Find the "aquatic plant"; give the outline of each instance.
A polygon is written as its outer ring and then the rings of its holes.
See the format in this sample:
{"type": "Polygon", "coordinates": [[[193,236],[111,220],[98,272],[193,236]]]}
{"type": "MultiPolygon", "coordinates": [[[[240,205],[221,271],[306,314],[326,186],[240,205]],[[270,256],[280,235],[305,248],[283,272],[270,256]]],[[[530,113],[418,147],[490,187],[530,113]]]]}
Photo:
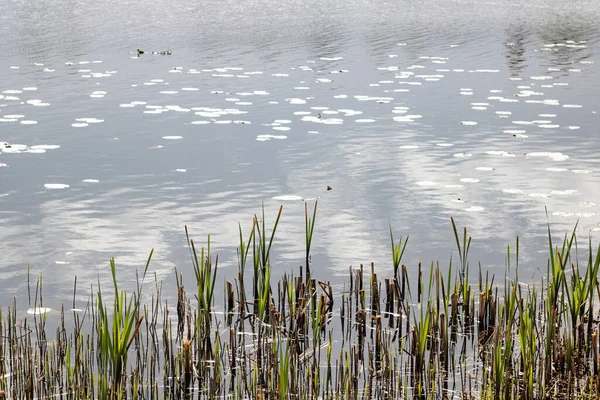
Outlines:
{"type": "Polygon", "coordinates": [[[109,263],[114,295],[109,297],[98,287],[83,310],[75,309],[77,283],[75,279],[72,321],[62,308],[58,322],[50,318],[44,303],[41,275],[28,294],[31,317],[21,318],[15,301],[5,310],[0,310],[0,398],[22,399],[64,397],[75,399],[282,398],[306,399],[319,398],[501,399],[594,398],[600,397],[598,317],[600,251],[588,237],[585,262],[578,262],[577,230],[564,237],[560,246],[555,247],[549,226],[547,274],[540,283],[525,284],[519,280],[520,240],[507,247],[505,280],[500,284],[479,265],[477,281],[469,274],[470,235],[450,220],[460,266],[441,267],[439,262],[417,265],[415,277],[401,261],[409,238],[396,242],[390,227],[393,276],[381,280],[374,264],[350,269],[345,287],[335,287],[311,268],[311,250],[317,212],[316,202],[311,213],[305,204],[306,252],[298,274],[290,270],[274,281],[271,253],[282,212],[281,207],[268,233],[265,212],[254,217],[247,237],[239,225],[238,272],[223,283],[223,306],[217,304],[218,257],[213,257],[210,238],[199,249],[185,228],[194,278],[189,298],[183,274],[175,270],[177,294],[164,297],[156,277],[151,298],[142,289],[150,266],[151,252],[131,294],[119,289],[114,258],[109,263]],[[54,340],[48,340],[53,324],[57,330],[54,340]],[[168,304],[176,297],[176,314],[168,304]],[[249,256],[254,268],[245,270],[249,256]]]}

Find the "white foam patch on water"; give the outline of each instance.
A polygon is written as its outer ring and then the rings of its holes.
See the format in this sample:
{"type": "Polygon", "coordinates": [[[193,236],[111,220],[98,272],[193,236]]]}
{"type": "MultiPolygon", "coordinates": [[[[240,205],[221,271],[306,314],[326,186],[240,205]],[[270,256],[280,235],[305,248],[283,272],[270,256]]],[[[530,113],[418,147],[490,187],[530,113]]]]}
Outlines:
{"type": "Polygon", "coordinates": [[[572,189],[568,189],[570,190],[553,190],[549,193],[552,195],[571,195],[576,193],[579,191],[572,189]]]}
{"type": "Polygon", "coordinates": [[[492,171],[496,169],[493,167],[476,167],[475,169],[479,171],[492,171]]]}
{"type": "Polygon", "coordinates": [[[397,117],[393,117],[392,119],[397,122],[414,122],[416,121],[409,116],[395,116],[397,117]]]}
{"type": "Polygon", "coordinates": [[[420,181],[416,182],[416,185],[423,187],[426,187],[437,186],[437,183],[433,181],[420,181]]]}
{"type": "Polygon", "coordinates": [[[13,144],[11,145],[7,143],[5,143],[3,148],[0,147],[0,150],[4,153],[19,153],[28,150],[28,146],[21,144],[13,144]]]}
{"type": "Polygon", "coordinates": [[[546,168],[546,171],[553,172],[564,172],[568,170],[567,168],[553,167],[550,167],[546,168]]]}
{"type": "Polygon", "coordinates": [[[280,140],[287,139],[287,136],[283,135],[272,135],[264,134],[262,135],[258,135],[256,138],[257,141],[268,141],[272,139],[280,140]]]}
{"type": "Polygon", "coordinates": [[[594,172],[592,170],[582,169],[574,169],[570,171],[576,174],[590,174],[594,172]]]}
{"type": "Polygon", "coordinates": [[[470,212],[481,212],[485,210],[485,208],[480,206],[473,206],[466,208],[465,211],[470,212]]]}
{"type": "Polygon", "coordinates": [[[192,121],[191,124],[196,125],[210,124],[210,121],[204,120],[195,120],[197,121],[192,121]]]}
{"type": "Polygon", "coordinates": [[[183,91],[199,91],[199,88],[193,87],[185,87],[180,89],[183,91]]]}
{"type": "Polygon", "coordinates": [[[462,125],[471,126],[477,125],[477,122],[473,121],[461,121],[461,123],[462,125]]]}
{"type": "Polygon", "coordinates": [[[472,107],[471,108],[471,109],[476,110],[487,110],[487,107],[481,106],[474,106],[472,107]]]}
{"type": "Polygon", "coordinates": [[[65,189],[71,187],[67,184],[48,183],[43,186],[47,189],[65,189]]]}
{"type": "Polygon", "coordinates": [[[544,99],[542,103],[546,105],[555,105],[557,106],[561,103],[558,100],[554,99],[544,99]]]}
{"type": "Polygon", "coordinates": [[[476,183],[480,181],[479,179],[475,178],[461,178],[460,181],[466,183],[476,183]]]}
{"type": "Polygon", "coordinates": [[[555,124],[542,124],[538,125],[539,128],[550,129],[560,128],[559,127],[559,125],[555,124]]]}
{"type": "Polygon", "coordinates": [[[464,185],[460,184],[447,184],[443,187],[453,189],[464,188],[464,185]]]}
{"type": "Polygon", "coordinates": [[[470,157],[473,155],[469,153],[460,152],[462,153],[457,153],[453,154],[453,157],[458,158],[465,158],[470,157]]]}
{"type": "Polygon", "coordinates": [[[556,114],[538,114],[539,117],[548,118],[553,118],[557,116],[556,114]]]}
{"type": "Polygon", "coordinates": [[[11,114],[9,115],[4,115],[4,118],[7,119],[18,119],[26,117],[24,116],[26,115],[16,114],[11,114]]]}
{"type": "Polygon", "coordinates": [[[291,120],[279,119],[278,120],[274,120],[275,123],[282,124],[289,124],[293,122],[291,120]]]}
{"type": "Polygon", "coordinates": [[[324,124],[335,125],[343,124],[343,119],[335,118],[319,118],[315,116],[305,116],[300,120],[304,121],[324,124]]]}
{"type": "Polygon", "coordinates": [[[347,116],[351,116],[363,114],[363,113],[364,112],[350,109],[339,109],[338,111],[343,113],[347,116]]]}
{"type": "Polygon", "coordinates": [[[35,106],[42,106],[40,105],[45,104],[50,105],[46,103],[43,103],[43,101],[39,99],[32,99],[27,101],[26,100],[26,104],[32,105],[35,106]]]}
{"type": "Polygon", "coordinates": [[[532,152],[525,154],[529,157],[548,157],[553,160],[556,161],[563,161],[569,158],[569,156],[559,152],[532,152]]]}
{"type": "Polygon", "coordinates": [[[217,120],[213,122],[216,124],[228,124],[232,123],[232,120],[217,120]]]}
{"type": "Polygon", "coordinates": [[[289,104],[305,104],[307,103],[306,100],[298,98],[290,98],[285,100],[289,102],[289,104]]]}
{"type": "Polygon", "coordinates": [[[100,123],[104,122],[104,120],[95,118],[79,118],[75,120],[78,122],[82,122],[90,124],[100,123]]]}
{"type": "Polygon", "coordinates": [[[284,131],[288,131],[292,128],[280,126],[276,126],[272,128],[273,130],[284,131]]]}
{"type": "Polygon", "coordinates": [[[170,90],[166,91],[161,91],[158,93],[163,94],[171,95],[176,94],[179,92],[174,90],[173,90],[170,90]]]}
{"type": "Polygon", "coordinates": [[[572,104],[564,104],[563,107],[566,108],[580,108],[584,107],[582,105],[572,104]]]}
{"type": "Polygon", "coordinates": [[[553,216],[566,217],[571,217],[575,216],[575,213],[571,212],[553,212],[552,214],[553,216]]]}
{"type": "Polygon", "coordinates": [[[171,136],[163,136],[162,139],[169,140],[178,140],[184,138],[181,136],[173,135],[171,136]]]}
{"type": "Polygon", "coordinates": [[[502,192],[512,194],[519,194],[523,193],[523,190],[515,188],[509,188],[507,189],[503,189],[502,192]]]}
{"type": "Polygon", "coordinates": [[[37,121],[31,120],[21,120],[20,123],[24,125],[34,125],[38,123],[37,121]]]}
{"type": "Polygon", "coordinates": [[[47,307],[34,307],[36,308],[31,308],[27,310],[27,314],[34,315],[38,315],[45,314],[51,311],[52,311],[52,309],[47,307]]]}
{"type": "Polygon", "coordinates": [[[87,183],[99,183],[99,180],[95,179],[85,179],[83,180],[82,181],[82,182],[87,183]]]}
{"type": "Polygon", "coordinates": [[[88,125],[88,123],[74,123],[70,125],[75,128],[87,127],[88,125]]]}
{"type": "Polygon", "coordinates": [[[436,146],[443,147],[451,147],[455,145],[451,143],[445,143],[441,142],[443,143],[436,143],[436,146]]]}
{"type": "Polygon", "coordinates": [[[373,119],[356,119],[355,122],[358,123],[368,123],[375,122],[375,120],[373,119]]]}
{"type": "Polygon", "coordinates": [[[508,130],[504,130],[503,133],[516,135],[519,134],[523,134],[527,132],[525,130],[521,130],[509,129],[508,130]]]}
{"type": "Polygon", "coordinates": [[[504,151],[496,150],[492,150],[490,151],[486,151],[485,154],[490,155],[497,155],[505,157],[516,157],[516,155],[512,153],[504,151]]]}
{"type": "Polygon", "coordinates": [[[403,145],[398,147],[401,149],[416,149],[420,147],[416,145],[415,145],[403,145]]]}
{"type": "Polygon", "coordinates": [[[576,130],[581,128],[578,126],[568,126],[567,129],[572,130],[576,130]]]}
{"type": "Polygon", "coordinates": [[[527,196],[534,198],[546,198],[550,197],[550,195],[545,193],[531,193],[527,196]]]}
{"type": "Polygon", "coordinates": [[[293,195],[280,195],[272,198],[273,200],[282,201],[297,201],[302,200],[302,197],[301,196],[293,195]]]}
{"type": "Polygon", "coordinates": [[[342,94],[340,95],[334,95],[333,98],[338,99],[344,99],[348,98],[348,95],[342,94]]]}
{"type": "Polygon", "coordinates": [[[185,169],[177,169],[174,171],[179,172],[187,172],[187,170],[185,169]]]}

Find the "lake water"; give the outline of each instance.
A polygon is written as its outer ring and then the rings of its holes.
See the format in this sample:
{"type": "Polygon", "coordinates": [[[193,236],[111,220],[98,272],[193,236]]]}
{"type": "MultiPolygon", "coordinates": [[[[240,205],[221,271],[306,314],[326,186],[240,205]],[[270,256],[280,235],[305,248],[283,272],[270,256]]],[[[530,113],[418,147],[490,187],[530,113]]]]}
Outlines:
{"type": "Polygon", "coordinates": [[[538,266],[545,270],[545,206],[557,235],[579,222],[581,235],[600,230],[600,117],[600,74],[600,3],[594,0],[418,1],[255,1],[135,1],[18,0],[0,2],[0,143],[0,194],[0,302],[5,305],[15,296],[25,297],[28,261],[34,274],[43,273],[46,304],[54,308],[70,300],[75,274],[84,293],[98,279],[108,285],[108,258],[115,255],[124,286],[133,284],[133,267],[142,267],[150,248],[156,248],[151,270],[165,278],[166,289],[174,287],[173,268],[192,278],[183,229],[186,223],[199,243],[210,233],[222,270],[220,281],[235,274],[238,221],[247,232],[263,201],[270,223],[281,203],[285,208],[275,243],[275,267],[278,275],[303,263],[304,198],[320,198],[313,248],[316,277],[343,284],[348,266],[374,261],[381,274],[390,274],[388,223],[397,234],[411,234],[405,260],[414,271],[418,260],[447,262],[453,249],[451,215],[474,236],[472,259],[503,276],[505,246],[521,235],[523,264],[532,276],[538,266]],[[170,49],[171,55],[150,54],[170,49]]]}

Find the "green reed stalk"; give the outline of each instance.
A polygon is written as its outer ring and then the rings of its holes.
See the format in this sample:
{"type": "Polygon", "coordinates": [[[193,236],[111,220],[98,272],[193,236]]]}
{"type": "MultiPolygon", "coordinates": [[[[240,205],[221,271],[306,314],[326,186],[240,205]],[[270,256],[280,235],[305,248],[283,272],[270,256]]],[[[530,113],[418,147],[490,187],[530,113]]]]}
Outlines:
{"type": "Polygon", "coordinates": [[[403,242],[402,235],[397,244],[395,243],[392,229],[391,222],[389,227],[391,244],[394,277],[397,281],[398,277],[398,270],[401,264],[401,261],[409,238],[408,234],[403,242]]]}
{"type": "MultiPolygon", "coordinates": [[[[125,394],[127,358],[127,352],[139,330],[143,317],[139,317],[139,312],[141,291],[131,297],[127,303],[125,292],[118,289],[115,260],[111,257],[110,266],[113,282],[114,294],[113,311],[110,320],[108,309],[103,300],[99,282],[97,305],[99,314],[98,319],[97,330],[99,345],[99,358],[100,368],[98,376],[99,388],[99,394],[102,399],[109,398],[122,399],[125,394]]],[[[142,280],[144,280],[153,254],[152,249],[147,260],[142,280]]]]}

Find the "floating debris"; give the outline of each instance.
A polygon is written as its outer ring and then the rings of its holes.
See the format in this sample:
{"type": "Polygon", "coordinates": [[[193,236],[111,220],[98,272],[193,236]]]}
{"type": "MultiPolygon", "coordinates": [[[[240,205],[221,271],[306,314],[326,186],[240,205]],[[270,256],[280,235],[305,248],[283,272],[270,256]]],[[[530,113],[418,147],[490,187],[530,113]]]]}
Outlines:
{"type": "Polygon", "coordinates": [[[44,187],[48,189],[65,189],[71,187],[67,184],[49,183],[48,184],[44,184],[44,187]]]}
{"type": "Polygon", "coordinates": [[[298,201],[302,200],[302,197],[301,196],[293,195],[280,195],[272,198],[273,200],[282,201],[298,201]]]}

